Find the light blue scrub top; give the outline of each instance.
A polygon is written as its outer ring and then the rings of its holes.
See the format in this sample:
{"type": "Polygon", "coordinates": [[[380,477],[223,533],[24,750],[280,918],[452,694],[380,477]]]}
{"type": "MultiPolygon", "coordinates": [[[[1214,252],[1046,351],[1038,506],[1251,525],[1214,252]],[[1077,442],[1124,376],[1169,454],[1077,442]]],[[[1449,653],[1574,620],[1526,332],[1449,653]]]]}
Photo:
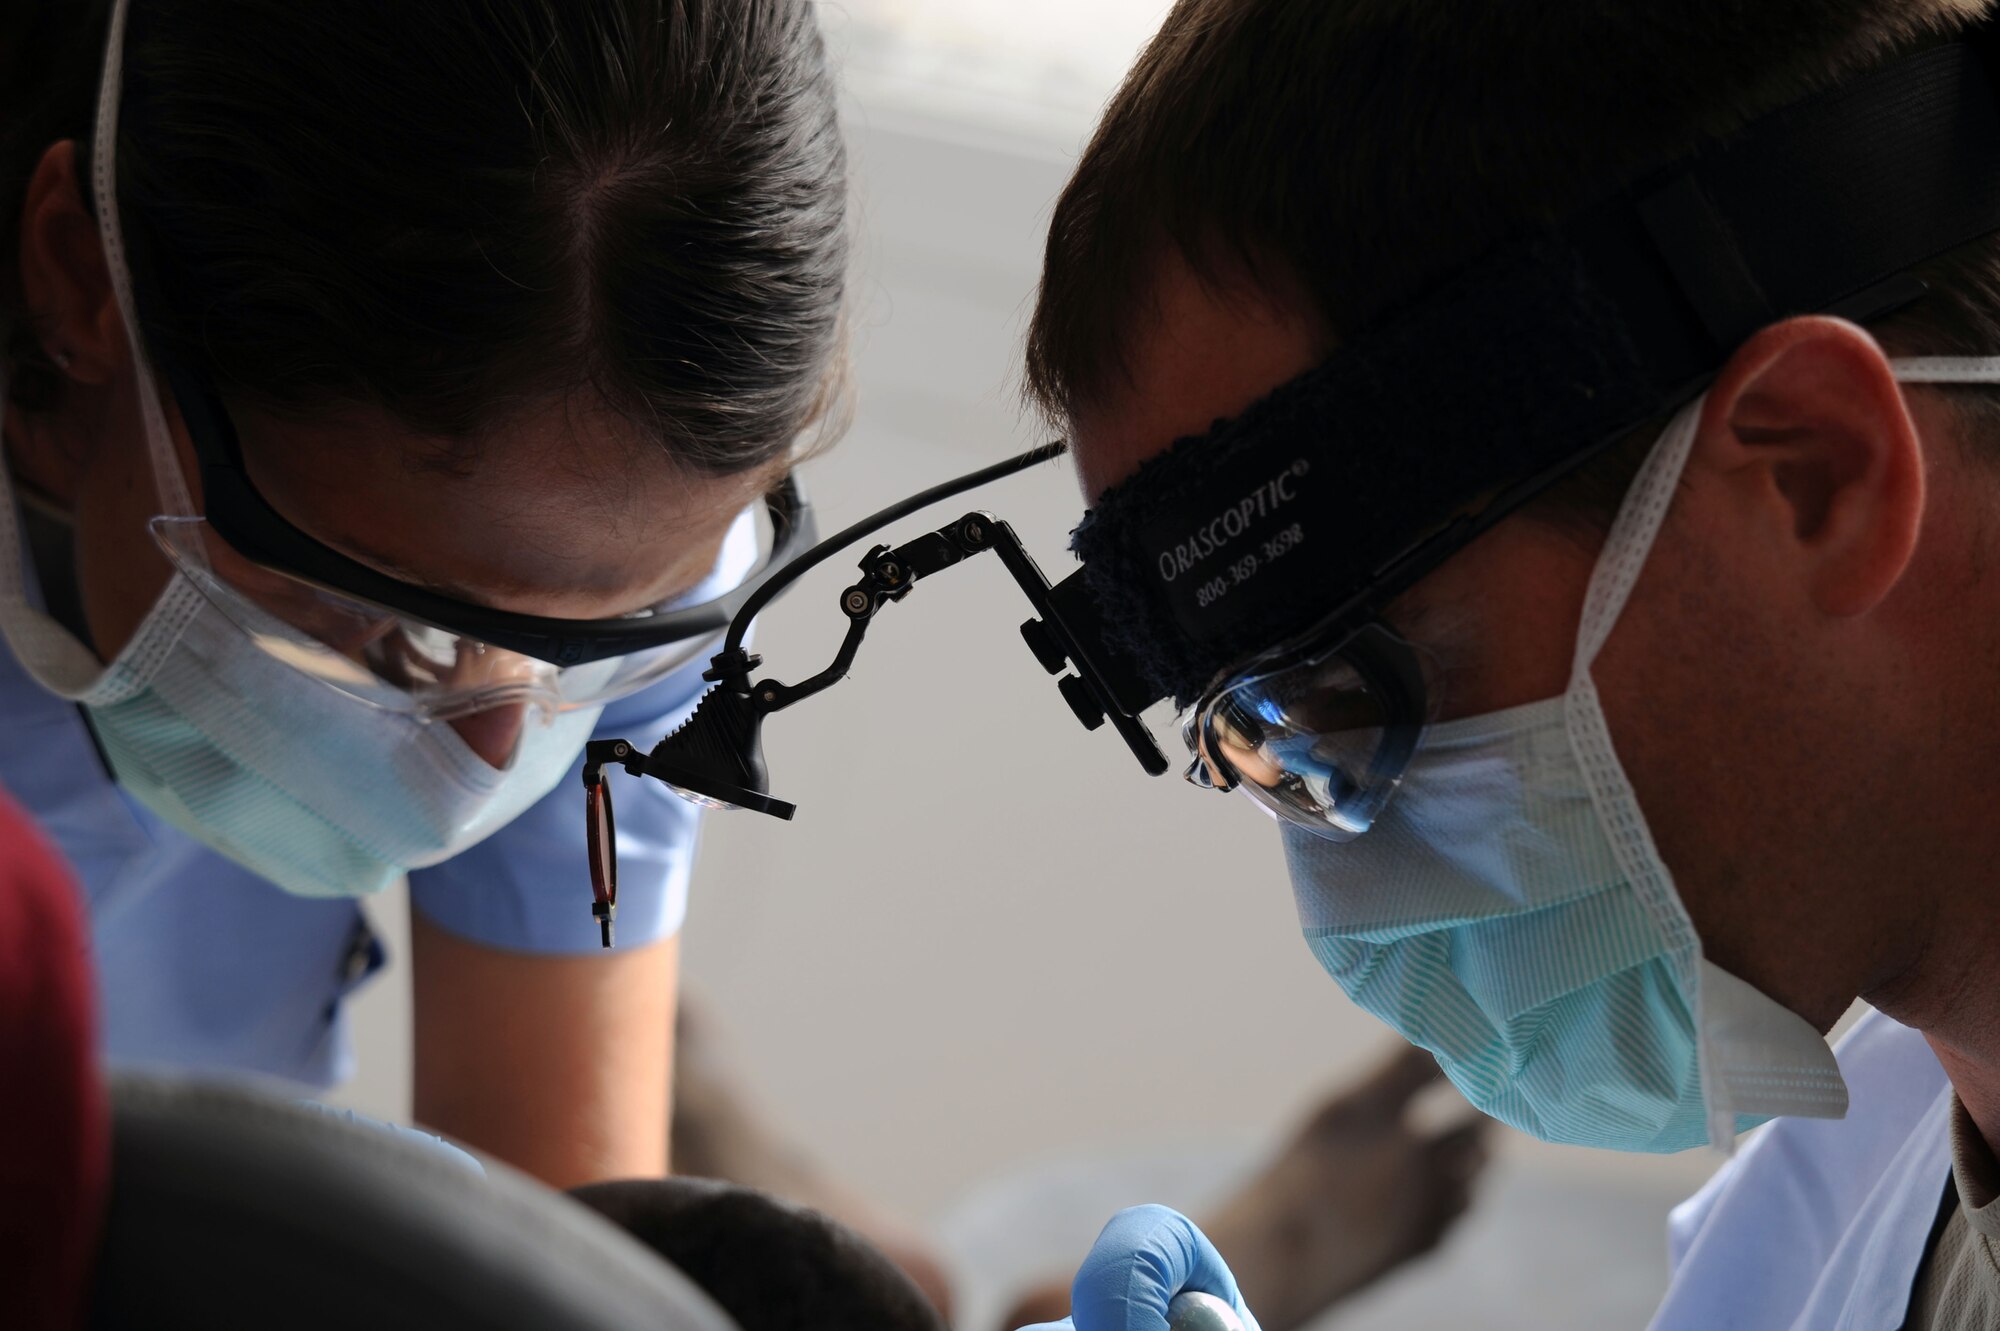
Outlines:
{"type": "MultiPolygon", "coordinates": [[[[113,783],[77,707],[37,685],[0,638],[0,784],[31,813],[70,861],[89,899],[103,1045],[111,1061],[263,1073],[322,1088],[346,1079],[354,1066],[341,1001],[384,965],[385,956],[355,901],[291,896],[156,817],[113,783]]],[[[549,795],[493,835],[452,860],[409,874],[413,906],[454,935],[494,947],[540,954],[595,954],[601,951],[587,868],[581,760],[549,795]]],[[[672,935],[682,923],[701,812],[659,783],[617,776],[618,944],[633,947],[672,935]]],[[[704,689],[705,653],[657,685],[607,707],[597,732],[649,746],[684,719],[704,689]]],[[[755,526],[739,521],[712,576],[687,599],[706,599],[739,582],[756,559],[755,526]]]]}

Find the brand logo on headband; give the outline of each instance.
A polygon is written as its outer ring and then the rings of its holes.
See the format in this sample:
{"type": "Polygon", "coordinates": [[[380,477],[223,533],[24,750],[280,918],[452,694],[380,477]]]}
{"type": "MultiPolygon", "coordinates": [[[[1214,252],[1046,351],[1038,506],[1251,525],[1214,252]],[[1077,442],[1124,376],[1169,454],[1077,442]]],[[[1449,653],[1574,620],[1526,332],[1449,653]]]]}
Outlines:
{"type": "Polygon", "coordinates": [[[1296,482],[1310,472],[1310,461],[1301,458],[1293,460],[1282,472],[1199,526],[1186,538],[1157,554],[1157,568],[1163,582],[1171,583],[1221,551],[1298,497],[1296,482]]]}

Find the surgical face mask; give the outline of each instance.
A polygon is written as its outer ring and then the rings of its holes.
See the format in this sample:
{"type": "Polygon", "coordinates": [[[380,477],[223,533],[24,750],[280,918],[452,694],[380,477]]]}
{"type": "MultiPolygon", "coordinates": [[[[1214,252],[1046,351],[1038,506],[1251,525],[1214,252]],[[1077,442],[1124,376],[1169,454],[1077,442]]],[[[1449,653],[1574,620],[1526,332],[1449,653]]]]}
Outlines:
{"type": "MultiPolygon", "coordinates": [[[[527,713],[521,738],[505,767],[496,769],[475,754],[449,725],[377,706],[326,685],[260,648],[252,634],[290,631],[276,620],[261,626],[224,614],[178,566],[149,614],[109,666],[28,600],[24,551],[10,481],[0,467],[0,631],[30,674],[51,691],[82,704],[122,787],[167,822],[292,892],[312,896],[358,895],[381,890],[406,870],[437,863],[478,842],[545,795],[574,765],[601,707],[527,713]]],[[[166,517],[193,514],[136,321],[111,184],[121,7],[117,7],[99,113],[94,181],[101,234],[136,368],[149,458],[166,517]]]]}
{"type": "Polygon", "coordinates": [[[599,708],[527,714],[520,740],[505,769],[496,769],[474,753],[449,725],[377,708],[323,684],[256,647],[243,628],[176,571],[124,649],[108,666],[27,599],[25,557],[11,485],[0,467],[0,629],[27,670],[47,688],[82,705],[121,786],[159,817],[293,893],[316,896],[367,894],[387,886],[408,869],[437,863],[478,842],[541,798],[569,772],[594,726],[599,708]]]}
{"type": "MultiPolygon", "coordinates": [[[[1669,508],[1694,440],[1701,402],[1679,412],[1636,479],[1606,541],[1589,587],[1567,692],[1556,699],[1427,727],[1396,787],[1360,835],[1284,820],[1287,856],[1304,932],[1318,960],[1358,1004],[1435,1054],[1455,1085],[1482,1111],[1545,1140],[1637,1151],[1676,1151],[1708,1141],[1726,1149],[1739,1131],[1771,1115],[1841,1117],[1848,1097],[1837,1063],[1814,1027],[1746,983],[1708,963],[1616,753],[1590,669],[1631,593],[1669,508]]],[[[2000,359],[1934,358],[1896,362],[1897,376],[1907,382],[2000,382],[2000,359]]]]}

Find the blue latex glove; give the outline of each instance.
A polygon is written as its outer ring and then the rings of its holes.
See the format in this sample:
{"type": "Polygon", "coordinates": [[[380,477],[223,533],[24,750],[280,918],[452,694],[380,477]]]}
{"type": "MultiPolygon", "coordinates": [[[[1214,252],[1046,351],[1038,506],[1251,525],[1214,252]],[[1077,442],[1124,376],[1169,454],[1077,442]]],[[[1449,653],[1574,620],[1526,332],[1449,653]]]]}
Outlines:
{"type": "Polygon", "coordinates": [[[1233,1305],[1248,1331],[1259,1331],[1257,1323],[1243,1303],[1233,1275],[1206,1236],[1186,1217],[1162,1205],[1144,1205],[1123,1210],[1106,1225],[1080,1269],[1072,1288],[1072,1316],[1060,1322],[1043,1324],[1022,1331],[1168,1331],[1167,1310],[1171,1298],[1186,1289],[1212,1294],[1233,1305]]]}

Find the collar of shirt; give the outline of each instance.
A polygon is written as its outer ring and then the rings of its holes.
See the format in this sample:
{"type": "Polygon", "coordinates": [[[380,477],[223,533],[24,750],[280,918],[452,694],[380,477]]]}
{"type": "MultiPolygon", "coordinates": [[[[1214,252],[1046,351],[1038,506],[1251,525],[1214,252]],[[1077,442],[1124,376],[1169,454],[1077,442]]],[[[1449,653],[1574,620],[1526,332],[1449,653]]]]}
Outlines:
{"type": "Polygon", "coordinates": [[[2000,1161],[1955,1093],[1951,1108],[1950,1127],[1954,1178],[1961,1206],[1970,1227],[1988,1240],[2000,1241],[2000,1161]]]}

